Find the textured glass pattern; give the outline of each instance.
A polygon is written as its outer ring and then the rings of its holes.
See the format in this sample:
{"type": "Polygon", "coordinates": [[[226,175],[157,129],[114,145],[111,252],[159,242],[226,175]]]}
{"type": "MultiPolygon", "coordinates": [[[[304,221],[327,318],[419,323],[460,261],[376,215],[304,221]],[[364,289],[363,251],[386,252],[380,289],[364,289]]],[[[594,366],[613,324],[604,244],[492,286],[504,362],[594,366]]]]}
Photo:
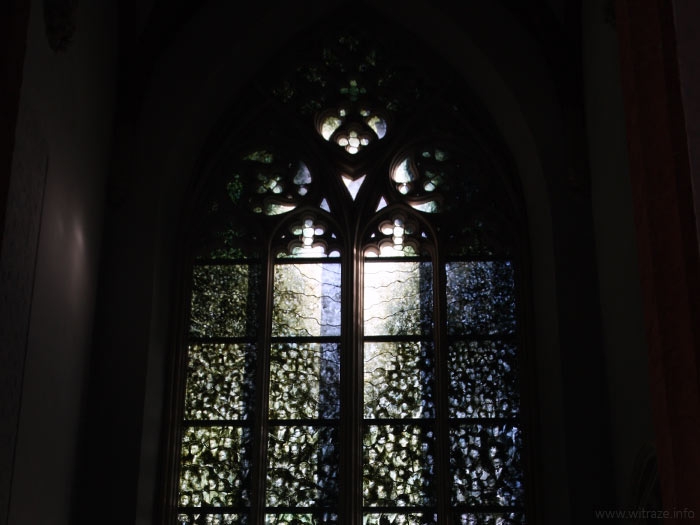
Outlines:
{"type": "Polygon", "coordinates": [[[435,457],[435,441],[433,431],[421,425],[367,425],[363,439],[363,500],[365,506],[425,506],[434,504],[435,499],[433,483],[433,477],[435,457]]]}
{"type": "Polygon", "coordinates": [[[515,330],[515,299],[512,264],[506,261],[489,261],[485,262],[453,262],[446,265],[447,284],[448,334],[475,335],[512,334],[515,330]]]}
{"type": "Polygon", "coordinates": [[[431,525],[437,523],[437,515],[430,513],[423,514],[419,513],[408,513],[404,514],[394,513],[365,513],[363,517],[363,525],[431,525]]]}
{"type": "Polygon", "coordinates": [[[435,418],[435,409],[433,395],[434,375],[433,344],[425,342],[416,342],[378,343],[373,342],[364,344],[364,418],[435,418]]]}
{"type": "Polygon", "coordinates": [[[179,525],[244,525],[250,522],[246,514],[210,513],[179,513],[176,522],[179,525]]]}
{"type": "Polygon", "coordinates": [[[460,425],[450,430],[450,462],[453,479],[452,504],[515,506],[524,506],[523,494],[521,457],[522,441],[520,428],[512,424],[485,425],[474,424],[470,425],[460,425]]]}
{"type": "Polygon", "coordinates": [[[266,503],[271,506],[291,506],[295,507],[330,506],[337,504],[338,492],[337,479],[339,456],[337,445],[338,437],[336,429],[327,427],[293,426],[272,426],[269,431],[266,503]]]}
{"type": "Polygon", "coordinates": [[[270,384],[269,415],[270,419],[334,419],[339,417],[340,403],[339,399],[340,365],[339,346],[335,344],[303,343],[291,343],[272,344],[270,360],[270,384]]]}
{"type": "Polygon", "coordinates": [[[391,335],[418,335],[431,333],[433,320],[432,265],[428,262],[394,262],[366,261],[364,267],[364,336],[391,335]]]}
{"type": "Polygon", "coordinates": [[[450,381],[448,391],[449,417],[465,418],[470,417],[499,417],[504,418],[517,417],[519,413],[519,393],[515,346],[499,341],[485,341],[483,342],[455,342],[449,346],[448,368],[450,381]]]}
{"type": "Polygon", "coordinates": [[[329,523],[338,523],[338,518],[337,514],[320,511],[312,514],[308,513],[291,513],[269,514],[266,515],[265,520],[266,525],[313,525],[329,523]]]}
{"type": "Polygon", "coordinates": [[[336,263],[312,263],[308,264],[279,264],[274,267],[274,305],[272,315],[272,336],[339,336],[341,321],[341,266],[336,263]]]}
{"type": "Polygon", "coordinates": [[[454,523],[457,525],[524,525],[526,522],[524,513],[520,512],[509,512],[505,513],[456,513],[454,523]]]}
{"type": "Polygon", "coordinates": [[[255,359],[254,345],[245,344],[191,344],[188,348],[188,370],[185,403],[185,419],[194,420],[230,420],[247,419],[252,416],[254,399],[255,359]]]}
{"type": "Polygon", "coordinates": [[[258,265],[242,265],[210,265],[194,266],[193,272],[190,335],[196,337],[242,337],[255,335],[258,325],[256,310],[259,301],[260,281],[260,270],[258,265]]]}
{"type": "Polygon", "coordinates": [[[183,507],[248,505],[250,501],[250,434],[247,429],[232,427],[189,427],[184,429],[182,440],[179,488],[179,505],[183,507]]]}

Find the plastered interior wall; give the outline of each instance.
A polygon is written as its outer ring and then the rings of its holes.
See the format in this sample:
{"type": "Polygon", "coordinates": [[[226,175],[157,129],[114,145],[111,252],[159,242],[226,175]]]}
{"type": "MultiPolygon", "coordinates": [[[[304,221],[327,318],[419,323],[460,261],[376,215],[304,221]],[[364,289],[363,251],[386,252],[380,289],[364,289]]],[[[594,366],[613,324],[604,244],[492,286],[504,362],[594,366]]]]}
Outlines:
{"type": "Polygon", "coordinates": [[[74,41],[65,52],[56,53],[48,46],[41,1],[32,2],[18,119],[16,141],[8,208],[15,218],[8,226],[3,253],[3,268],[13,265],[17,279],[8,281],[4,292],[13,298],[9,307],[17,313],[11,316],[15,332],[10,351],[22,357],[19,382],[21,394],[18,416],[8,504],[0,519],[12,525],[69,523],[77,461],[86,371],[89,366],[101,237],[104,187],[111,163],[112,129],[116,82],[116,13],[111,2],[84,2],[78,12],[74,41]]]}

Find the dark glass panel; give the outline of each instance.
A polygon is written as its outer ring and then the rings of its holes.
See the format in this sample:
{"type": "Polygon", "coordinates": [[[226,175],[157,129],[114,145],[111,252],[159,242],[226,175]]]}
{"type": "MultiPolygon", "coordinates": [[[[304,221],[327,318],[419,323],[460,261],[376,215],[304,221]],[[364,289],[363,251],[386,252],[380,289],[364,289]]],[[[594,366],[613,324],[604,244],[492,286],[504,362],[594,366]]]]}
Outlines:
{"type": "Polygon", "coordinates": [[[327,427],[288,426],[271,426],[269,432],[268,447],[266,504],[270,506],[291,506],[295,507],[330,506],[337,504],[338,492],[337,478],[339,458],[337,429],[327,427]]]}
{"type": "Polygon", "coordinates": [[[245,344],[191,344],[188,348],[188,369],[184,418],[191,420],[234,420],[251,418],[253,413],[255,373],[255,349],[253,345],[245,344]]]}
{"type": "Polygon", "coordinates": [[[364,267],[364,336],[393,335],[418,335],[431,333],[433,320],[432,265],[428,262],[394,262],[366,261],[364,267]]]}
{"type": "Polygon", "coordinates": [[[182,440],[179,487],[179,505],[183,507],[214,506],[229,506],[248,505],[250,496],[250,433],[248,429],[233,427],[189,427],[184,429],[182,440]]]}
{"type": "Polygon", "coordinates": [[[453,342],[449,348],[448,366],[450,382],[449,387],[449,417],[499,417],[506,418],[519,416],[519,397],[518,378],[515,346],[501,341],[467,342],[453,342]]]}
{"type": "Polygon", "coordinates": [[[485,425],[474,424],[456,426],[450,430],[450,460],[453,482],[452,503],[456,505],[484,505],[519,506],[524,505],[522,481],[523,476],[521,461],[522,440],[520,428],[511,424],[485,425]]]}
{"type": "Polygon", "coordinates": [[[437,523],[437,515],[432,513],[364,513],[363,518],[363,525],[431,525],[437,523]]]}
{"type": "Polygon", "coordinates": [[[274,271],[274,305],[272,315],[272,336],[339,336],[341,326],[341,265],[336,263],[311,263],[309,264],[284,264],[276,265],[274,271]]]}
{"type": "Polygon", "coordinates": [[[526,522],[524,513],[520,512],[494,513],[458,513],[455,516],[454,524],[459,525],[525,525],[526,522]]]}
{"type": "Polygon", "coordinates": [[[269,415],[270,419],[334,419],[339,417],[340,403],[339,399],[340,367],[339,345],[332,343],[301,343],[291,342],[271,345],[269,415]]]}
{"type": "Polygon", "coordinates": [[[179,525],[244,525],[250,522],[249,521],[247,514],[199,513],[179,513],[176,522],[179,525]]]}
{"type": "Polygon", "coordinates": [[[515,299],[512,264],[507,261],[488,261],[484,262],[453,262],[446,265],[447,286],[448,330],[449,334],[473,335],[513,334],[515,330],[515,299]]]}
{"type": "Polygon", "coordinates": [[[203,265],[193,267],[190,335],[196,337],[239,337],[254,336],[258,327],[256,309],[260,299],[259,295],[261,290],[259,265],[203,265]]]}
{"type": "Polygon", "coordinates": [[[315,513],[291,513],[269,514],[266,515],[265,520],[266,525],[313,525],[329,523],[338,523],[338,518],[337,514],[320,511],[315,513]]]}
{"type": "Polygon", "coordinates": [[[258,240],[258,232],[255,224],[233,219],[227,212],[226,207],[218,200],[225,197],[219,194],[216,199],[210,203],[207,209],[203,223],[200,227],[204,231],[194,247],[194,251],[197,260],[207,259],[232,260],[255,259],[260,257],[260,244],[258,240]]]}
{"type": "Polygon", "coordinates": [[[435,454],[435,440],[433,431],[420,425],[367,425],[363,437],[363,500],[365,506],[428,506],[434,504],[435,499],[433,481],[435,454]]]}
{"type": "Polygon", "coordinates": [[[373,342],[364,344],[364,418],[432,418],[436,416],[433,396],[434,376],[434,355],[432,342],[404,342],[380,343],[373,342]]]}

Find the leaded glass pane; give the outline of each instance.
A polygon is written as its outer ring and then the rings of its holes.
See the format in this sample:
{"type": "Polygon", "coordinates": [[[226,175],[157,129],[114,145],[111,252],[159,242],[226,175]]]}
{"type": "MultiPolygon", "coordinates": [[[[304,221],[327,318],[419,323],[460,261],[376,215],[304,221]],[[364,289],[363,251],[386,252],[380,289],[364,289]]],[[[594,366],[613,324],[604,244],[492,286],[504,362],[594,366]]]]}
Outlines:
{"type": "Polygon", "coordinates": [[[517,417],[519,413],[519,390],[515,346],[501,341],[486,341],[482,342],[455,342],[449,346],[448,368],[450,381],[449,386],[449,417],[465,418],[470,417],[498,417],[502,418],[517,417]]]}
{"type": "Polygon", "coordinates": [[[454,523],[457,525],[524,525],[526,522],[524,513],[520,512],[509,512],[505,513],[456,513],[454,523]]]}
{"type": "Polygon", "coordinates": [[[481,261],[477,262],[451,262],[446,265],[448,318],[448,334],[475,335],[512,334],[515,330],[515,297],[512,264],[508,261],[481,261]]]}
{"type": "Polygon", "coordinates": [[[408,513],[404,514],[400,513],[365,513],[363,516],[363,525],[431,525],[437,523],[437,515],[433,513],[408,513]]]}
{"type": "Polygon", "coordinates": [[[367,425],[363,437],[363,500],[365,506],[428,506],[434,504],[435,498],[433,480],[435,457],[435,440],[433,431],[423,426],[393,424],[395,425],[367,425]]]}
{"type": "Polygon", "coordinates": [[[514,506],[522,506],[524,502],[523,498],[521,453],[522,447],[521,430],[517,425],[504,423],[493,425],[470,424],[453,427],[450,432],[450,462],[453,479],[452,504],[514,506]]]}
{"type": "Polygon", "coordinates": [[[396,262],[366,261],[364,267],[364,336],[391,335],[418,335],[431,333],[433,320],[432,265],[428,262],[396,262]]]}
{"type": "Polygon", "coordinates": [[[291,343],[272,344],[270,362],[270,384],[269,417],[273,419],[334,419],[339,417],[340,405],[339,397],[340,377],[340,364],[339,345],[334,343],[291,343]]]}
{"type": "Polygon", "coordinates": [[[337,514],[325,512],[319,512],[315,513],[291,513],[269,514],[266,515],[265,520],[266,525],[313,525],[329,523],[338,523],[338,518],[337,514]]]}
{"type": "Polygon", "coordinates": [[[202,265],[193,267],[190,335],[196,337],[243,337],[255,335],[258,325],[256,312],[260,297],[260,265],[233,264],[235,265],[202,265]]]}
{"type": "Polygon", "coordinates": [[[244,525],[249,523],[248,514],[211,513],[179,513],[176,522],[179,525],[244,525]]]}
{"type": "Polygon", "coordinates": [[[188,348],[188,371],[185,402],[185,419],[194,420],[234,420],[251,418],[253,411],[253,400],[255,377],[255,350],[253,345],[245,344],[191,344],[188,348]]]}
{"type": "Polygon", "coordinates": [[[337,263],[311,263],[309,264],[277,264],[274,270],[274,303],[272,315],[272,336],[339,336],[341,325],[341,266],[337,263]]]}
{"type": "Polygon", "coordinates": [[[328,427],[294,426],[272,426],[269,431],[268,447],[266,504],[270,506],[288,506],[297,507],[330,506],[337,504],[338,492],[337,478],[339,457],[337,429],[328,427]]]}
{"type": "Polygon", "coordinates": [[[364,418],[435,418],[435,409],[433,395],[434,375],[433,344],[425,342],[403,342],[381,343],[370,342],[364,344],[364,418]]]}
{"type": "Polygon", "coordinates": [[[179,506],[184,507],[215,506],[244,506],[250,504],[250,431],[244,428],[224,426],[220,427],[188,427],[184,429],[182,440],[179,488],[179,506]]]}

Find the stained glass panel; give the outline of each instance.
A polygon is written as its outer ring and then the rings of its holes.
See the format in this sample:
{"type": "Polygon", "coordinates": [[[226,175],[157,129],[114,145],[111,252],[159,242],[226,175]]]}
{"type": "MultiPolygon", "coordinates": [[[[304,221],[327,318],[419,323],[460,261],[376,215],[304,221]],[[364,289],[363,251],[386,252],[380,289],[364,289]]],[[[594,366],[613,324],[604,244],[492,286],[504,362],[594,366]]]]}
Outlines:
{"type": "Polygon", "coordinates": [[[228,420],[247,419],[252,416],[255,375],[255,351],[253,345],[241,344],[191,344],[188,348],[188,371],[185,402],[185,419],[194,420],[228,420]]]}
{"type": "Polygon", "coordinates": [[[454,522],[457,525],[524,525],[526,522],[524,513],[520,512],[509,512],[507,513],[460,513],[456,514],[454,522]]]}
{"type": "Polygon", "coordinates": [[[507,261],[481,261],[479,262],[451,262],[446,265],[447,286],[448,330],[449,334],[478,335],[511,334],[515,332],[515,300],[512,264],[507,261]]]}
{"type": "Polygon", "coordinates": [[[511,424],[484,425],[473,424],[455,426],[450,433],[450,461],[453,480],[452,503],[456,505],[464,504],[475,505],[520,506],[524,504],[523,497],[521,454],[522,446],[521,430],[518,426],[511,424]]]}
{"type": "Polygon", "coordinates": [[[250,522],[246,514],[212,513],[179,513],[177,519],[177,525],[244,525],[250,522]]]}
{"type": "Polygon", "coordinates": [[[266,504],[272,506],[289,506],[296,507],[329,506],[337,504],[338,492],[337,480],[339,456],[337,429],[327,427],[294,426],[272,426],[269,431],[268,447],[266,504]]]}
{"type": "Polygon", "coordinates": [[[334,419],[339,417],[340,405],[339,395],[340,379],[340,365],[339,344],[303,343],[289,342],[291,343],[272,344],[270,360],[270,384],[269,417],[273,419],[334,419]]]}
{"type": "Polygon", "coordinates": [[[370,342],[364,344],[364,418],[435,418],[435,409],[433,396],[434,380],[433,343],[415,342],[379,343],[370,342]]]}
{"type": "Polygon", "coordinates": [[[313,525],[329,523],[338,523],[338,518],[337,514],[325,512],[318,512],[313,514],[307,513],[291,513],[269,514],[266,515],[265,520],[266,525],[313,525]]]}
{"type": "Polygon", "coordinates": [[[458,418],[475,417],[517,417],[519,413],[519,389],[515,346],[501,341],[487,341],[483,342],[455,342],[449,346],[448,368],[450,381],[449,386],[449,416],[458,418]]]}
{"type": "Polygon", "coordinates": [[[417,425],[395,425],[367,425],[363,437],[363,500],[365,506],[428,506],[434,504],[435,498],[433,480],[435,457],[435,440],[433,431],[428,428],[417,425]]]}
{"type": "Polygon", "coordinates": [[[363,519],[363,525],[431,525],[437,523],[437,516],[432,513],[408,513],[404,514],[398,513],[365,513],[363,519]]]}
{"type": "Polygon", "coordinates": [[[248,505],[250,501],[250,433],[248,429],[226,426],[221,427],[188,427],[184,429],[182,440],[179,488],[179,506],[184,507],[215,506],[231,506],[248,505]]]}
{"type": "Polygon", "coordinates": [[[195,266],[193,270],[190,335],[196,337],[243,337],[255,335],[258,325],[256,311],[260,297],[260,265],[237,265],[207,265],[195,266]]]}
{"type": "Polygon", "coordinates": [[[339,336],[341,323],[341,266],[336,263],[314,263],[312,264],[284,264],[276,265],[274,271],[274,302],[272,316],[272,336],[339,336]]]}
{"type": "Polygon", "coordinates": [[[428,262],[394,262],[366,261],[364,277],[364,336],[391,335],[418,335],[431,333],[433,320],[432,265],[428,262]]]}

